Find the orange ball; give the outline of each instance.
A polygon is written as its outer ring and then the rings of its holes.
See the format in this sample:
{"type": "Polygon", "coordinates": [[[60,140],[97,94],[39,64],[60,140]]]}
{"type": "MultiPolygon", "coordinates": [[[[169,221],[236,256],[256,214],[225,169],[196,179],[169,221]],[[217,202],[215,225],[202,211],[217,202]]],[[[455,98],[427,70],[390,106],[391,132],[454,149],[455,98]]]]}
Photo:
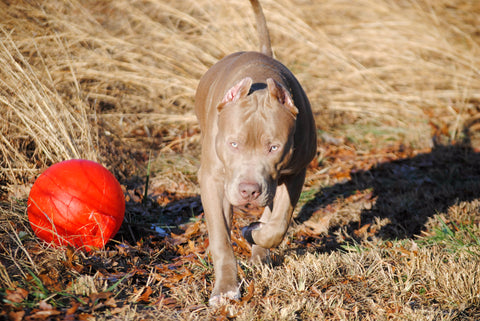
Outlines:
{"type": "Polygon", "coordinates": [[[53,165],[39,176],[32,187],[28,198],[27,211],[30,224],[36,236],[45,241],[61,246],[69,245],[76,248],[83,248],[88,251],[94,248],[102,248],[118,231],[123,221],[125,210],[125,199],[121,186],[114,176],[103,166],[95,162],[87,160],[76,159],[61,162],[53,165]]]}

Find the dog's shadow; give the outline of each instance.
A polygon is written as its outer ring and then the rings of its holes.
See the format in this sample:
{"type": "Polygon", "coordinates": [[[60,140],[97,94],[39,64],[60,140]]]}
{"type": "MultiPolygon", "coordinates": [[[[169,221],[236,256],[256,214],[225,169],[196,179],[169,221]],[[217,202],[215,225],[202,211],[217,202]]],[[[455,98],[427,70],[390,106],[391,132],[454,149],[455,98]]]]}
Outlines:
{"type": "Polygon", "coordinates": [[[368,170],[351,173],[351,180],[320,189],[311,200],[304,205],[296,219],[296,223],[303,223],[310,219],[315,219],[312,215],[326,208],[339,199],[345,199],[361,191],[370,190],[369,198],[373,200],[371,206],[364,207],[360,215],[360,221],[352,221],[343,226],[339,226],[339,220],[331,220],[337,223],[329,227],[327,237],[331,241],[325,242],[323,251],[331,251],[337,249],[341,244],[334,240],[333,233],[340,228],[346,229],[347,235],[355,235],[359,228],[382,220],[387,223],[380,228],[373,231],[375,235],[385,240],[410,238],[421,233],[430,217],[448,210],[449,207],[463,201],[470,201],[480,197],[480,153],[474,151],[468,140],[458,144],[448,145],[437,145],[429,153],[419,154],[413,157],[380,164],[368,170]]]}

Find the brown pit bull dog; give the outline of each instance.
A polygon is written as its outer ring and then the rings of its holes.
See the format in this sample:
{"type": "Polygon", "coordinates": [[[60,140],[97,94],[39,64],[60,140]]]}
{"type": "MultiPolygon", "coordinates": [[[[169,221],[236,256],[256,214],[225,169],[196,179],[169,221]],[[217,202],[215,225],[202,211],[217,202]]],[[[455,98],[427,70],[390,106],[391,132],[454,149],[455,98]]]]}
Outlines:
{"type": "Polygon", "coordinates": [[[270,249],[280,244],[288,228],[305,179],[306,167],[316,154],[316,130],[310,105],[306,95],[296,78],[286,67],[272,57],[269,36],[262,10],[257,0],[250,0],[256,16],[261,42],[261,52],[240,52],[229,55],[217,63],[200,79],[195,98],[195,110],[200,124],[202,149],[199,176],[201,196],[209,234],[210,250],[216,275],[216,283],[209,301],[210,305],[217,305],[226,298],[239,299],[240,295],[237,277],[237,265],[230,239],[230,233],[234,206],[245,207],[266,207],[260,220],[243,229],[243,235],[252,245],[252,261],[267,261],[270,249]]]}

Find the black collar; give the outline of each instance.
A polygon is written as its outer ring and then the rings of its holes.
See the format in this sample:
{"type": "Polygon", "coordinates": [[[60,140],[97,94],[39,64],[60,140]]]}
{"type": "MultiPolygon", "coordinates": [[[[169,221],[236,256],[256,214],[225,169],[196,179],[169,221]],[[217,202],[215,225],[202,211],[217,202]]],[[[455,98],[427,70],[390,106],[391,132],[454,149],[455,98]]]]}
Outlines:
{"type": "Polygon", "coordinates": [[[267,88],[267,84],[265,83],[256,83],[252,84],[248,93],[248,95],[249,95],[258,90],[264,89],[267,88]]]}

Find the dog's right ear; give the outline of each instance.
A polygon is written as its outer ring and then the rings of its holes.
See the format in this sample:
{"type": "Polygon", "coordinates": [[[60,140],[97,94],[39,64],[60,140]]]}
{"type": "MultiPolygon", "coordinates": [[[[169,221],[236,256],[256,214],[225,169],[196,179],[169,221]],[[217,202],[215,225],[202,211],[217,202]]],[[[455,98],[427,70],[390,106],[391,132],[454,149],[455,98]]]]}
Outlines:
{"type": "Polygon", "coordinates": [[[253,82],[252,78],[248,77],[242,79],[227,91],[224,97],[220,103],[217,108],[219,112],[220,112],[227,103],[234,102],[241,98],[247,96],[249,92],[253,82]]]}

